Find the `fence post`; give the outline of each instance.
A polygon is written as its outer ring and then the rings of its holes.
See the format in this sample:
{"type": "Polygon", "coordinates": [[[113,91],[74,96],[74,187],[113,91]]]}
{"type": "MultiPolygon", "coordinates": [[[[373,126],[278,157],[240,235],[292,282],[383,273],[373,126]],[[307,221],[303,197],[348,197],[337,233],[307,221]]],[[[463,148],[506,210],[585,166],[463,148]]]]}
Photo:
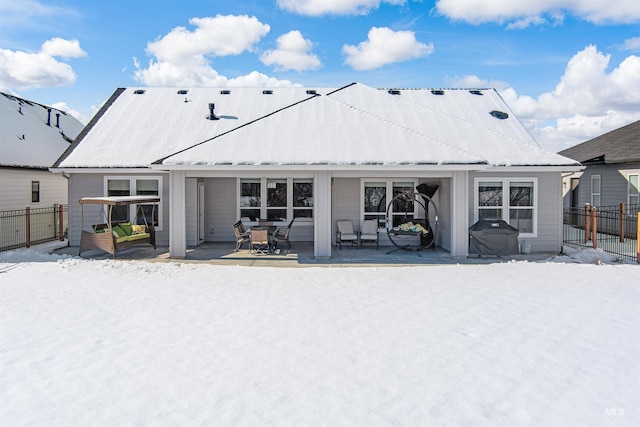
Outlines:
{"type": "Polygon", "coordinates": [[[592,236],[593,248],[596,249],[597,247],[597,210],[594,206],[592,209],[592,231],[591,229],[592,236]]]}
{"type": "Polygon", "coordinates": [[[624,244],[625,238],[625,203],[623,202],[624,203],[620,203],[620,242],[624,244]]]}
{"type": "Polygon", "coordinates": [[[585,203],[585,216],[584,214],[585,221],[585,234],[584,241],[585,245],[590,239],[591,241],[591,207],[589,203],[585,203]]]}
{"type": "Polygon", "coordinates": [[[26,207],[26,214],[25,218],[26,222],[26,231],[25,229],[26,237],[26,247],[29,248],[30,246],[30,226],[31,228],[30,219],[30,207],[26,207]]]}
{"type": "Polygon", "coordinates": [[[63,206],[61,203],[58,207],[59,213],[59,237],[60,241],[64,241],[64,223],[63,210],[63,206]]]}
{"type": "Polygon", "coordinates": [[[637,263],[640,264],[640,211],[637,212],[636,223],[636,229],[637,227],[636,234],[636,245],[637,259],[637,263]]]}

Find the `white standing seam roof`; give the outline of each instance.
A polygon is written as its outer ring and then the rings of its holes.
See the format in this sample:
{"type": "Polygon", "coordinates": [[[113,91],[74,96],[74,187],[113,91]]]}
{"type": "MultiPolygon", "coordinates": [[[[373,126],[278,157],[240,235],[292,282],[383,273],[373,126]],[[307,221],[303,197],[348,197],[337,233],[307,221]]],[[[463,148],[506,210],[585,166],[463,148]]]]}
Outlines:
{"type": "Polygon", "coordinates": [[[51,167],[70,146],[70,141],[78,135],[84,126],[83,124],[73,117],[59,110],[31,101],[8,94],[0,93],[0,166],[45,169],[51,167]]]}
{"type": "Polygon", "coordinates": [[[271,94],[264,94],[262,88],[230,88],[228,94],[221,94],[221,88],[189,88],[187,94],[179,94],[177,88],[145,88],[144,93],[136,94],[134,89],[124,89],[102,113],[57,166],[61,168],[92,167],[145,167],[151,164],[211,168],[222,165],[454,165],[524,166],[577,166],[578,162],[541,150],[494,89],[479,90],[476,95],[467,90],[444,90],[442,95],[433,94],[429,89],[400,90],[392,93],[356,83],[340,89],[318,89],[316,94],[308,94],[306,88],[273,88],[271,94]],[[208,120],[208,103],[214,103],[217,120],[208,120]],[[491,110],[505,113],[509,116],[502,120],[491,115],[491,110]]]}

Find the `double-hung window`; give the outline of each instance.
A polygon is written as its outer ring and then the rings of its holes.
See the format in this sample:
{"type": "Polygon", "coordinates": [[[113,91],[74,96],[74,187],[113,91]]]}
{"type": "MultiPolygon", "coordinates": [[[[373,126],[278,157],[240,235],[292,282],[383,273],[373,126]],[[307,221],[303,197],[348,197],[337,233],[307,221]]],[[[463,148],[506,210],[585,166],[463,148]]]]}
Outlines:
{"type": "MultiPolygon", "coordinates": [[[[160,197],[162,193],[161,183],[162,183],[161,177],[148,177],[105,177],[105,196],[155,195],[160,197]]],[[[138,224],[144,224],[145,220],[149,223],[153,222],[155,227],[159,232],[162,228],[162,202],[161,200],[155,210],[154,217],[152,218],[153,205],[144,205],[114,206],[112,212],[112,219],[114,222],[127,221],[138,224]]]]}
{"type": "Polygon", "coordinates": [[[239,178],[239,216],[253,222],[259,219],[266,219],[270,221],[284,222],[294,218],[313,218],[313,178],[239,178]]]}
{"type": "Polygon", "coordinates": [[[362,212],[361,217],[365,220],[377,220],[379,228],[386,228],[386,217],[388,204],[393,200],[392,204],[389,208],[390,222],[389,226],[393,228],[416,218],[416,205],[412,197],[406,198],[394,198],[397,196],[404,193],[413,195],[415,192],[416,180],[375,179],[362,181],[362,212]]]}
{"type": "Polygon", "coordinates": [[[515,178],[511,179],[497,178],[493,179],[475,179],[475,193],[476,219],[495,220],[503,220],[519,230],[521,236],[535,236],[537,232],[537,178],[515,178]]]}
{"type": "Polygon", "coordinates": [[[639,174],[628,174],[628,189],[627,194],[628,192],[627,203],[629,205],[640,205],[640,184],[639,180],[640,176],[639,174]]]}
{"type": "Polygon", "coordinates": [[[40,182],[38,181],[32,181],[31,184],[31,201],[34,203],[40,202],[40,182]]]}

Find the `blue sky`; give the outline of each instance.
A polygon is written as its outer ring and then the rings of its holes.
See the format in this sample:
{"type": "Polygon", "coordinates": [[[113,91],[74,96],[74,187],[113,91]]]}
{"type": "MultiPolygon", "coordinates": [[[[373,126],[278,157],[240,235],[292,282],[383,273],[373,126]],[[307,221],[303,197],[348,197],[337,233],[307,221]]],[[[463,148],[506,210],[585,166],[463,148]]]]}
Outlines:
{"type": "Polygon", "coordinates": [[[554,152],[640,119],[640,2],[625,0],[423,0],[191,0],[187,1],[115,0],[100,2],[81,0],[0,0],[0,90],[68,111],[86,123],[117,87],[172,86],[278,86],[339,87],[355,81],[375,87],[495,87],[542,147],[554,152]]]}

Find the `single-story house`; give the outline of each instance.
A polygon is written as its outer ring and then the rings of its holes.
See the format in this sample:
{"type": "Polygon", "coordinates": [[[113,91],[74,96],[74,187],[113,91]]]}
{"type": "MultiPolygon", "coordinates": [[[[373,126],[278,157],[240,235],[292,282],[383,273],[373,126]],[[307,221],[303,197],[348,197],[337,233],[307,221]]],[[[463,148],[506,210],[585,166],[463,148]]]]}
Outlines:
{"type": "Polygon", "coordinates": [[[81,122],[63,111],[0,91],[0,211],[15,210],[31,208],[51,207],[55,204],[67,204],[67,179],[59,174],[53,174],[48,170],[68,148],[84,126],[81,122]]]}
{"type": "MultiPolygon", "coordinates": [[[[358,227],[364,219],[378,219],[384,240],[385,230],[407,217],[419,218],[426,213],[417,203],[398,209],[388,203],[398,193],[414,191],[420,183],[439,187],[431,200],[437,208],[439,232],[437,244],[459,257],[468,254],[468,227],[481,218],[503,219],[518,228],[520,238],[530,241],[533,251],[558,252],[562,243],[562,173],[581,170],[579,162],[541,149],[494,89],[376,89],[356,82],[337,89],[305,88],[118,88],[52,169],[69,177],[70,219],[69,244],[78,246],[82,223],[79,199],[86,196],[158,195],[161,199],[156,217],[156,242],[168,245],[171,257],[186,257],[186,248],[206,241],[235,242],[232,224],[243,218],[250,222],[264,217],[284,226],[294,219],[291,240],[313,241],[315,257],[329,257],[335,244],[336,221],[349,218],[358,227]]],[[[119,215],[131,218],[135,213],[133,206],[119,215]]]]}
{"type": "Polygon", "coordinates": [[[640,186],[640,120],[632,123],[562,151],[558,154],[580,162],[586,167],[583,171],[567,175],[563,181],[564,191],[564,207],[582,207],[588,203],[592,206],[598,207],[605,206],[614,206],[623,203],[628,206],[633,206],[636,213],[640,200],[639,192],[640,186]]]}

